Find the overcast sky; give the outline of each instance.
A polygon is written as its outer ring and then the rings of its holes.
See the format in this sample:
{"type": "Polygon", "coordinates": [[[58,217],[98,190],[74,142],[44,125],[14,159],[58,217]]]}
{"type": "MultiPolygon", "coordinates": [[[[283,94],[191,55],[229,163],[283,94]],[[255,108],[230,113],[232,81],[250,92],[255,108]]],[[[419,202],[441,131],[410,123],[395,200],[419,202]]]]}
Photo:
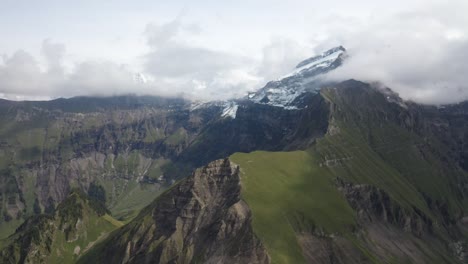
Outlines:
{"type": "Polygon", "coordinates": [[[148,0],[122,1],[0,0],[0,97],[15,99],[34,99],[91,95],[109,95],[131,93],[165,95],[183,95],[190,98],[205,99],[221,99],[243,95],[247,91],[258,89],[268,81],[287,73],[300,61],[336,45],[344,45],[348,50],[350,57],[347,63],[329,77],[338,80],[352,78],[368,81],[379,81],[398,92],[405,98],[424,103],[452,103],[468,98],[468,0],[443,0],[346,1],[342,0],[316,1],[262,1],[168,1],[148,0]],[[134,82],[136,73],[142,73],[147,83],[134,82]]]}

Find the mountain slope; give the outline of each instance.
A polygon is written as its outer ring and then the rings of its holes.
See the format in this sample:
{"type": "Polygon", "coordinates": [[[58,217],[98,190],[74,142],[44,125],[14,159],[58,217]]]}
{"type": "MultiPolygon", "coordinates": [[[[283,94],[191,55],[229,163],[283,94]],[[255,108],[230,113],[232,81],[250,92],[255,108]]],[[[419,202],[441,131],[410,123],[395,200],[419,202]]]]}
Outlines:
{"type": "Polygon", "coordinates": [[[302,254],[302,250],[297,240],[296,233],[305,230],[312,232],[322,229],[329,233],[350,230],[356,225],[353,211],[339,192],[334,186],[331,175],[326,169],[319,167],[311,155],[303,151],[296,151],[292,152],[265,152],[237,153],[230,157],[232,161],[240,165],[243,189],[242,196],[252,209],[254,231],[265,244],[272,259],[272,263],[305,263],[302,254]]]}
{"type": "Polygon", "coordinates": [[[159,197],[149,206],[142,211],[137,218],[113,234],[89,253],[80,259],[79,263],[103,262],[123,263],[268,263],[269,259],[261,243],[252,232],[250,224],[251,218],[249,207],[240,198],[240,187],[239,168],[226,159],[212,162],[206,166],[197,170],[189,177],[181,181],[159,197]]]}
{"type": "MultiPolygon", "coordinates": [[[[321,93],[330,107],[329,126],[326,135],[319,139],[305,152],[282,152],[278,153],[260,152],[233,155],[231,159],[242,167],[243,196],[252,209],[254,230],[262,240],[275,263],[461,263],[465,262],[467,236],[464,218],[466,214],[466,173],[461,166],[460,159],[449,158],[453,151],[449,146],[456,146],[451,133],[435,135],[431,124],[441,116],[434,116],[434,109],[403,102],[394,94],[374,88],[367,84],[351,80],[322,89],[321,93]],[[441,142],[450,143],[444,147],[441,142]]],[[[448,115],[449,109],[444,108],[444,112],[437,115],[448,115]]]]}

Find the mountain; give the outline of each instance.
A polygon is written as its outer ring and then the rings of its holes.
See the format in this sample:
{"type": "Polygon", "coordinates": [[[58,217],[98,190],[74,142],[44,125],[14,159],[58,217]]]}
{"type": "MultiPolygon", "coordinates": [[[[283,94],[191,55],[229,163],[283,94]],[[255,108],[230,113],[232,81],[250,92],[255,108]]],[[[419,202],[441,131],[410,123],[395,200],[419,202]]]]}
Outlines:
{"type": "Polygon", "coordinates": [[[2,237],[7,236],[26,217],[34,214],[53,211],[57,204],[64,200],[72,188],[78,188],[87,193],[92,185],[104,192],[103,198],[115,215],[123,219],[134,214],[147,203],[156,197],[159,192],[175,180],[175,169],[171,162],[195,136],[205,123],[219,113],[208,109],[189,112],[188,107],[189,103],[180,99],[149,97],[122,96],[107,98],[92,98],[82,97],[41,102],[22,102],[0,101],[0,117],[2,124],[0,131],[0,188],[1,192],[0,207],[2,214],[0,226],[2,237]]]}
{"type": "MultiPolygon", "coordinates": [[[[301,105],[310,105],[319,112],[323,110],[321,99],[304,91],[286,109],[295,111],[284,112],[271,103],[258,103],[254,95],[251,99],[194,105],[190,102],[175,98],[124,96],[104,98],[80,97],[40,102],[24,102],[0,101],[0,118],[3,125],[0,131],[0,166],[0,188],[4,197],[0,203],[3,217],[0,221],[0,238],[8,235],[28,216],[50,210],[65,198],[72,187],[78,187],[87,193],[91,185],[103,187],[107,205],[115,216],[123,220],[133,216],[175,180],[186,175],[194,168],[238,151],[250,151],[258,149],[278,150],[303,144],[303,139],[312,134],[322,135],[326,128],[326,118],[317,118],[312,114],[304,117],[301,105]],[[285,137],[301,137],[295,142],[281,139],[285,137]],[[264,118],[257,118],[253,115],[263,113],[264,118]],[[211,148],[210,144],[222,144],[217,148],[211,148]],[[230,140],[226,140],[223,129],[227,132],[230,140]],[[272,114],[283,116],[278,121],[272,114]],[[234,122],[226,120],[237,116],[234,122]]],[[[293,88],[290,84],[304,83],[303,77],[326,72],[338,66],[345,50],[340,47],[313,58],[293,74],[278,81],[278,89],[288,91],[293,88]]],[[[271,82],[258,92],[271,91],[271,82]]]]}
{"type": "Polygon", "coordinates": [[[320,93],[329,105],[329,126],[326,134],[304,151],[239,153],[231,156],[232,161],[241,166],[245,200],[252,210],[254,231],[265,245],[273,263],[466,263],[466,172],[462,167],[458,145],[458,138],[466,136],[459,126],[467,118],[451,107],[440,109],[401,102],[394,97],[367,84],[352,80],[321,89],[320,93]],[[442,125],[441,120],[452,120],[452,122],[442,125]],[[452,127],[452,131],[440,127],[452,127]]]}
{"type": "Polygon", "coordinates": [[[264,247],[252,231],[250,210],[240,196],[240,176],[239,167],[231,163],[228,159],[214,161],[203,167],[198,169],[189,177],[181,181],[159,197],[150,205],[144,209],[133,221],[110,236],[78,262],[80,263],[103,262],[120,263],[230,263],[270,263],[264,247]]]}
{"type": "Polygon", "coordinates": [[[307,92],[315,92],[320,89],[320,82],[317,82],[317,77],[335,69],[341,65],[346,55],[346,50],[341,46],[330,49],[317,56],[312,57],[301,62],[297,65],[295,70],[275,81],[271,81],[263,88],[255,92],[248,95],[248,99],[256,103],[282,107],[286,109],[295,109],[303,107],[300,103],[300,96],[307,92]]]}
{"type": "Polygon", "coordinates": [[[105,98],[83,97],[42,102],[0,102],[0,119],[4,125],[0,129],[0,191],[3,217],[0,222],[0,230],[3,237],[1,254],[5,261],[46,263],[58,259],[64,263],[142,263],[415,263],[464,263],[468,261],[467,241],[468,150],[468,102],[436,107],[407,102],[387,88],[354,80],[333,83],[323,81],[323,76],[347,61],[344,47],[337,47],[299,63],[294,71],[244,98],[218,102],[196,103],[174,98],[124,96],[105,98]],[[85,238],[91,224],[70,232],[76,240],[64,238],[70,246],[61,248],[47,241],[68,229],[60,225],[64,204],[88,204],[88,202],[68,202],[71,195],[80,201],[94,201],[110,209],[103,214],[89,208],[77,217],[66,217],[68,226],[80,227],[84,219],[109,219],[102,235],[85,238]],[[81,250],[74,254],[77,245],[81,250]]]}
{"type": "MultiPolygon", "coordinates": [[[[84,263],[93,260],[100,261],[114,257],[113,261],[128,263],[151,261],[162,263],[210,263],[214,256],[222,258],[224,263],[246,263],[233,257],[236,253],[226,252],[220,257],[214,253],[226,248],[239,248],[236,246],[225,247],[222,241],[215,242],[224,218],[219,215],[213,223],[213,214],[230,210],[232,203],[220,202],[211,193],[226,199],[239,192],[224,187],[226,174],[210,168],[224,163],[232,178],[232,166],[239,166],[240,177],[233,177],[240,182],[240,196],[251,214],[251,230],[262,244],[269,257],[266,261],[273,263],[466,263],[466,188],[468,179],[458,147],[458,139],[467,133],[460,126],[466,119],[466,105],[449,106],[442,108],[423,106],[403,101],[395,94],[358,81],[351,80],[322,88],[316,96],[321,97],[328,110],[318,113],[308,108],[294,111],[311,111],[317,119],[320,115],[328,118],[327,129],[310,144],[305,144],[295,151],[258,151],[231,154],[229,160],[217,161],[199,169],[190,177],[174,186],[141,212],[137,218],[97,246],[80,260],[84,263]],[[203,177],[203,171],[215,171],[211,183],[197,182],[197,177],[203,177]],[[216,255],[200,253],[196,247],[201,244],[206,245],[207,251],[216,255]],[[449,131],[441,127],[453,127],[449,131]],[[163,235],[161,229],[170,232],[163,235]],[[198,242],[201,236],[204,242],[198,242]]],[[[261,105],[289,113],[285,108],[261,105]]],[[[231,123],[242,119],[240,115],[234,119],[227,118],[231,123]]],[[[235,233],[228,237],[234,238],[239,235],[235,233]]],[[[256,114],[261,120],[266,118],[256,114]]],[[[252,245],[250,241],[242,245],[252,245]]],[[[220,133],[227,136],[226,130],[220,133]]]]}

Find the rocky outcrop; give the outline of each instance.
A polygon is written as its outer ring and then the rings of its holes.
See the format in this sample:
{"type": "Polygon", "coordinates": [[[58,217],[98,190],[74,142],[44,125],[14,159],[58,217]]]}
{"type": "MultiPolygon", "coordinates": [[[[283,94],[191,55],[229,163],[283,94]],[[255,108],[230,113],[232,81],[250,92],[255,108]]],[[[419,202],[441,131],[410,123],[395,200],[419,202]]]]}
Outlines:
{"type": "Polygon", "coordinates": [[[419,237],[420,237],[425,233],[432,233],[433,223],[430,217],[424,214],[422,211],[415,207],[409,208],[405,208],[395,201],[383,190],[371,185],[365,184],[353,184],[338,178],[336,181],[338,188],[343,194],[352,208],[356,211],[358,220],[363,225],[373,222],[381,222],[391,224],[396,226],[419,237]]]}
{"type": "Polygon", "coordinates": [[[326,235],[321,235],[306,233],[298,234],[298,242],[301,247],[304,257],[307,263],[322,264],[345,264],[356,263],[363,264],[372,263],[370,259],[357,248],[353,244],[352,242],[340,236],[326,235]]]}
{"type": "Polygon", "coordinates": [[[140,214],[137,218],[114,234],[107,240],[81,259],[81,263],[87,263],[87,261],[117,263],[269,263],[269,257],[263,245],[253,233],[251,225],[251,212],[246,203],[240,199],[240,182],[239,167],[233,164],[227,159],[223,159],[212,162],[206,166],[198,169],[189,177],[173,187],[158,198],[140,214]]]}

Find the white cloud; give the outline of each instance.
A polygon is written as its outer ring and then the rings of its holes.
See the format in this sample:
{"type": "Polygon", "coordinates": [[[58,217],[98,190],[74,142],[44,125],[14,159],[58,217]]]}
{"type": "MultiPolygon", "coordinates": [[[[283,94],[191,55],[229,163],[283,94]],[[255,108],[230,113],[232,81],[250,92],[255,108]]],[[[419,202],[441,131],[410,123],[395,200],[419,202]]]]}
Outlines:
{"type": "Polygon", "coordinates": [[[49,40],[45,40],[41,49],[47,63],[47,67],[43,70],[36,59],[30,54],[21,50],[14,53],[13,55],[4,57],[3,64],[0,64],[0,91],[5,98],[16,99],[38,99],[84,95],[108,95],[125,93],[129,93],[135,89],[138,84],[133,81],[134,73],[123,65],[119,65],[109,61],[87,61],[76,64],[71,73],[66,73],[64,66],[62,64],[62,59],[65,54],[65,46],[62,44],[54,43],[49,40]]]}
{"type": "Polygon", "coordinates": [[[339,32],[339,34],[348,50],[350,56],[342,67],[331,73],[329,77],[335,80],[340,80],[352,78],[365,81],[378,81],[398,92],[403,98],[429,104],[440,104],[453,103],[468,99],[468,37],[468,19],[457,16],[457,12],[450,13],[445,10],[468,10],[468,3],[459,1],[448,1],[444,4],[427,5],[426,8],[381,18],[359,30],[339,32]]]}
{"type": "Polygon", "coordinates": [[[145,32],[151,51],[143,56],[145,72],[151,75],[155,81],[160,86],[168,87],[174,94],[183,94],[187,97],[200,99],[223,99],[235,96],[241,96],[258,84],[259,79],[252,71],[255,61],[239,55],[195,45],[188,40],[201,32],[200,27],[193,24],[184,24],[180,16],[174,20],[161,25],[149,24],[145,32]]]}
{"type": "Polygon", "coordinates": [[[1,92],[5,94],[35,95],[48,94],[50,93],[50,89],[49,85],[50,81],[49,76],[42,72],[35,58],[28,53],[22,50],[20,50],[9,56],[5,56],[3,59],[3,63],[0,67],[0,82],[1,92]]]}
{"type": "Polygon", "coordinates": [[[267,81],[277,78],[292,70],[301,61],[311,56],[312,47],[307,47],[289,38],[275,37],[262,49],[262,58],[257,70],[257,74],[267,81]]]}
{"type": "Polygon", "coordinates": [[[64,44],[51,42],[53,41],[49,39],[45,39],[42,44],[42,46],[41,51],[46,60],[48,71],[52,73],[59,74],[63,73],[63,60],[66,52],[66,48],[64,44]]]}

